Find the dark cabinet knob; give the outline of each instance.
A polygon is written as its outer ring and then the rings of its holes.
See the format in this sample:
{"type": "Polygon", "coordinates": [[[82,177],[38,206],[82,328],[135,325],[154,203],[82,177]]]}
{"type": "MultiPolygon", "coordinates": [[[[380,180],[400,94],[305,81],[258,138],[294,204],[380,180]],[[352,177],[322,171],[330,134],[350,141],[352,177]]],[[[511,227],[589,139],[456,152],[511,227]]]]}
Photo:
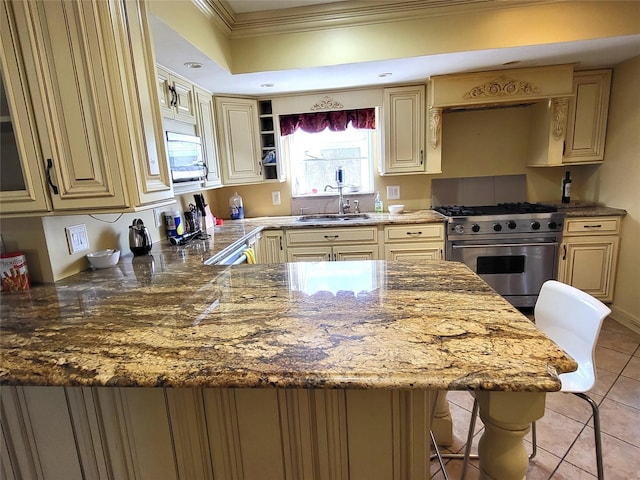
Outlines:
{"type": "Polygon", "coordinates": [[[502,230],[502,225],[497,223],[496,222],[493,226],[493,230],[497,232],[498,232],[502,230]]]}
{"type": "Polygon", "coordinates": [[[513,230],[513,229],[517,228],[515,227],[517,226],[515,221],[509,221],[507,225],[509,229],[513,230]]]}
{"type": "Polygon", "coordinates": [[[473,224],[471,228],[474,233],[475,231],[475,233],[479,232],[480,228],[481,227],[477,224],[473,224]]]}
{"type": "Polygon", "coordinates": [[[537,221],[533,221],[531,224],[532,231],[533,230],[539,230],[540,228],[540,223],[537,221]]]}

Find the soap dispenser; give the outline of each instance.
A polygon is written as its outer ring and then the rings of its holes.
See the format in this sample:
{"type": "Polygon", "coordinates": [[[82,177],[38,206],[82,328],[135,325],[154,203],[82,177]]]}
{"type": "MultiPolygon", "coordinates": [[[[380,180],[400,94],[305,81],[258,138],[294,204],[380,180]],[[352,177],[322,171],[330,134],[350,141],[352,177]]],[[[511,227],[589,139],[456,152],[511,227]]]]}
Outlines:
{"type": "Polygon", "coordinates": [[[383,203],[379,192],[376,192],[375,198],[374,201],[374,209],[375,213],[383,213],[383,203]]]}

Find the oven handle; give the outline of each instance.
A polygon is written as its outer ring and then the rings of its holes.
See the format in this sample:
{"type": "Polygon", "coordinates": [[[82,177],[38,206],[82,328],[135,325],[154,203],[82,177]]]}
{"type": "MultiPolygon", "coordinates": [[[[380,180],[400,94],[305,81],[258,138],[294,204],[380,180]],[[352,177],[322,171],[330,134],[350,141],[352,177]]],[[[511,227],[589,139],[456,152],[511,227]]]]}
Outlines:
{"type": "Polygon", "coordinates": [[[486,244],[460,245],[452,245],[452,249],[472,248],[503,247],[520,247],[543,246],[547,246],[558,245],[558,242],[542,242],[540,243],[514,243],[510,244],[506,243],[486,244]]]}

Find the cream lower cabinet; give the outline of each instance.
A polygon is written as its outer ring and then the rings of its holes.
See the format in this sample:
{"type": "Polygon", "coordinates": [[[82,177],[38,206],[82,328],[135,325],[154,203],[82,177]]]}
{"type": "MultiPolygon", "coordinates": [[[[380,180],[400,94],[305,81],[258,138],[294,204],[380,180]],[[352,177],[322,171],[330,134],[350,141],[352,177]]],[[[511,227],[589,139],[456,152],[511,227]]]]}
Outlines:
{"type": "Polygon", "coordinates": [[[288,262],[313,261],[338,261],[361,260],[375,260],[380,259],[378,240],[378,226],[366,227],[332,228],[294,229],[286,232],[286,257],[288,262]]]}
{"type": "Polygon", "coordinates": [[[265,230],[260,233],[262,233],[260,249],[260,254],[257,259],[258,263],[264,264],[281,263],[286,262],[286,256],[284,248],[284,233],[280,230],[265,230]]]}
{"type": "Polygon", "coordinates": [[[391,478],[414,480],[427,478],[429,468],[429,392],[419,390],[245,389],[74,387],[3,387],[0,393],[2,407],[1,427],[3,444],[1,461],[2,477],[9,480],[42,478],[47,480],[116,479],[262,480],[267,479],[298,480],[387,480],[391,478]]]}
{"type": "Polygon", "coordinates": [[[620,217],[594,217],[586,219],[567,219],[565,223],[559,261],[558,280],[573,286],[605,302],[609,302],[613,300],[619,243],[620,225],[620,217]]]}
{"type": "Polygon", "coordinates": [[[52,1],[43,2],[4,1],[0,7],[2,72],[14,132],[21,171],[11,172],[19,180],[16,189],[3,189],[0,197],[2,213],[86,210],[100,211],[133,208],[173,198],[162,134],[162,126],[155,89],[154,66],[146,4],[133,1],[84,2],[84,1],[52,1]]]}
{"type": "Polygon", "coordinates": [[[425,260],[440,259],[444,258],[444,224],[418,224],[416,225],[408,225],[386,226],[384,229],[384,256],[385,260],[403,261],[420,262],[425,260]]]}

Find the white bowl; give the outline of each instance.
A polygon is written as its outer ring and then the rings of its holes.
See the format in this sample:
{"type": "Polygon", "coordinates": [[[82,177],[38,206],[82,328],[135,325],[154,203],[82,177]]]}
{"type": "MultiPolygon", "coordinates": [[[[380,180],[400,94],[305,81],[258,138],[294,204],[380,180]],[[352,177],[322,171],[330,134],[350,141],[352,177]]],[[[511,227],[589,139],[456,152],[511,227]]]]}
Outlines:
{"type": "Polygon", "coordinates": [[[87,254],[86,256],[93,267],[99,269],[108,268],[114,266],[118,263],[120,256],[120,250],[107,249],[109,250],[98,251],[91,253],[87,254]]]}
{"type": "Polygon", "coordinates": [[[391,214],[399,214],[403,213],[404,209],[405,206],[400,204],[396,205],[390,205],[389,204],[388,209],[391,214]]]}

